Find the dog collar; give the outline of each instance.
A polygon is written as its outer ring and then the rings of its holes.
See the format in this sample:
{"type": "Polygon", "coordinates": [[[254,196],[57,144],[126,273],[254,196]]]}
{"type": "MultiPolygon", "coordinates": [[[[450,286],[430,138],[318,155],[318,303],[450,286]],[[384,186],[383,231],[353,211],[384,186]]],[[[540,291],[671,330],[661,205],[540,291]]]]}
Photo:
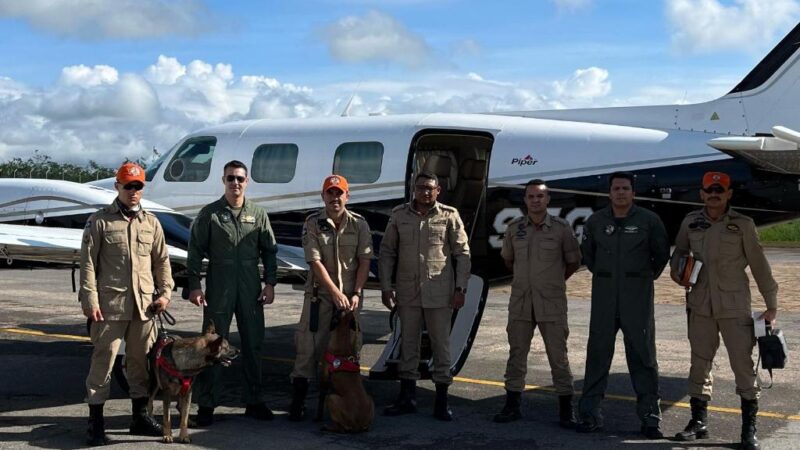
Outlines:
{"type": "Polygon", "coordinates": [[[327,351],[324,353],[324,357],[328,365],[328,373],[341,372],[360,372],[360,366],[358,358],[354,356],[337,356],[327,351]]]}

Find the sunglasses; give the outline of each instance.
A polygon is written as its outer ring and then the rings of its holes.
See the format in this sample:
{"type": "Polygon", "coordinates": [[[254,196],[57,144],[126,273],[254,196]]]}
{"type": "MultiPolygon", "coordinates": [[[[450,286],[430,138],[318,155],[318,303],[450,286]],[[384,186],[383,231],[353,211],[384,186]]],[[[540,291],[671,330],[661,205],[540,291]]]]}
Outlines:
{"type": "Polygon", "coordinates": [[[428,186],[424,185],[415,185],[415,190],[422,193],[431,193],[435,191],[438,187],[439,186],[433,187],[428,186]]]}
{"type": "Polygon", "coordinates": [[[123,184],[123,189],[128,190],[134,190],[139,191],[143,189],[144,185],[140,183],[129,183],[124,185],[123,184]]]}
{"type": "Polygon", "coordinates": [[[231,183],[235,181],[241,184],[245,182],[246,178],[245,176],[244,176],[227,175],[225,179],[226,179],[227,182],[231,183]]]}
{"type": "Polygon", "coordinates": [[[725,188],[720,186],[712,186],[708,188],[704,188],[703,191],[709,194],[712,193],[721,194],[727,191],[726,190],[725,188]]]}

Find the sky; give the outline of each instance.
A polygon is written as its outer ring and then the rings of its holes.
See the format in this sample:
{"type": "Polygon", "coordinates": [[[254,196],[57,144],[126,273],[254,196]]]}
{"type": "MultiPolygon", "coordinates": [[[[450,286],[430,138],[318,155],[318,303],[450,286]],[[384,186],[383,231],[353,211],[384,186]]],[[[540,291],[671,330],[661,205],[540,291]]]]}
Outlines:
{"type": "Polygon", "coordinates": [[[352,98],[350,115],[444,112],[481,112],[703,102],[726,94],[800,19],[800,0],[492,0],[297,0],[293,1],[251,0],[0,0],[0,161],[28,156],[36,149],[58,161],[83,164],[91,160],[113,167],[125,158],[151,157],[153,147],[165,152],[189,132],[210,125],[243,119],[339,116],[352,98]]]}

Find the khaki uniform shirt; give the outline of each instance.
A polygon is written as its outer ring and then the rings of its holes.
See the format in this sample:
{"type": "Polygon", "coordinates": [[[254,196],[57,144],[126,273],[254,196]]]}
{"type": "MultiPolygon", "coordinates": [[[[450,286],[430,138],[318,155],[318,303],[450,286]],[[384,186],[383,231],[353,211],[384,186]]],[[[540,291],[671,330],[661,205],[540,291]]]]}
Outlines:
{"type": "MultiPolygon", "coordinates": [[[[307,217],[303,228],[302,241],[306,262],[320,261],[327,271],[334,284],[346,295],[354,294],[356,275],[359,263],[359,258],[369,257],[373,254],[371,233],[367,221],[360,215],[347,210],[338,230],[335,226],[333,220],[328,217],[327,213],[324,208],[307,217]]],[[[305,287],[305,293],[312,293],[315,285],[318,284],[311,269],[305,287]]]]}
{"type": "Polygon", "coordinates": [[[528,320],[535,316],[536,321],[553,321],[567,319],[567,309],[566,285],[564,276],[567,264],[579,264],[581,259],[579,245],[572,228],[566,220],[547,214],[542,224],[538,227],[526,216],[518,218],[509,223],[504,237],[501,255],[505,261],[513,262],[513,275],[512,290],[509,305],[509,311],[513,318],[528,320]]]}
{"type": "Polygon", "coordinates": [[[153,302],[154,287],[163,295],[170,296],[174,285],[163,230],[155,215],[142,209],[130,221],[121,214],[116,202],[98,211],[89,218],[84,231],[81,254],[79,299],[84,310],[99,308],[106,320],[132,320],[135,316],[146,321],[150,315],[146,308],[153,302]]]}
{"type": "Polygon", "coordinates": [[[730,209],[717,221],[713,223],[703,210],[693,211],[684,219],[679,230],[671,263],[672,270],[677,272],[680,257],[691,252],[694,258],[703,262],[697,282],[692,288],[687,299],[689,308],[695,313],[716,318],[728,318],[745,317],[751,315],[751,297],[748,277],[744,269],[749,265],[756,282],[768,308],[777,308],[777,297],[778,285],[772,276],[769,264],[760,245],[753,220],[749,217],[730,209]]]}
{"type": "Polygon", "coordinates": [[[390,290],[392,276],[396,270],[396,287],[398,303],[405,306],[421,306],[425,308],[438,308],[450,306],[455,286],[466,288],[471,268],[469,244],[463,223],[456,209],[437,202],[425,215],[421,215],[413,209],[414,201],[393,208],[382,242],[379,261],[382,290],[390,290]]]}

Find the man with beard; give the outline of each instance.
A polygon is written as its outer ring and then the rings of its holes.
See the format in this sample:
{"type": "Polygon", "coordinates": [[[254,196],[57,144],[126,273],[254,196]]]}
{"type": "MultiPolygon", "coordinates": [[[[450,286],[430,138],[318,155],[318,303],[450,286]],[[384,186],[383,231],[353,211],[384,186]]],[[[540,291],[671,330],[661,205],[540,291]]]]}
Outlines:
{"type": "Polygon", "coordinates": [[[744,268],[749,267],[768,309],[758,319],[773,322],[777,315],[777,298],[778,286],[771,273],[771,269],[760,245],[753,220],[731,209],[728,205],[733,192],[729,175],[721,172],[709,172],[704,175],[700,195],[705,205],[703,209],[689,213],[682,223],[677,236],[671,266],[671,275],[674,281],[687,288],[688,335],[691,348],[691,366],[689,374],[689,389],[692,418],[684,431],[676,435],[677,440],[688,441],[708,437],[707,418],[707,405],[711,398],[713,377],[711,373],[714,357],[719,346],[721,333],[727,349],[736,384],[736,392],[741,398],[742,423],[741,434],[741,449],[757,449],[756,424],[759,392],[752,355],[755,343],[754,326],[751,314],[751,296],[748,277],[744,268]],[[694,260],[703,262],[694,286],[679,272],[680,260],[690,254],[694,260]]]}

